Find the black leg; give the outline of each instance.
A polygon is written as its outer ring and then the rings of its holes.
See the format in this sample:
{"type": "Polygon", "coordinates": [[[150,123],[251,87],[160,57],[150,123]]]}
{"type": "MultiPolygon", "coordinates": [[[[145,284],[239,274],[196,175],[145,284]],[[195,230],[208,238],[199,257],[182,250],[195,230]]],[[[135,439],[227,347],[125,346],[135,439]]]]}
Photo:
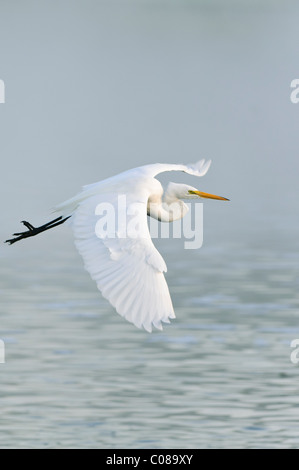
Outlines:
{"type": "Polygon", "coordinates": [[[65,218],[60,217],[49,222],[39,227],[34,227],[33,225],[26,221],[22,221],[23,225],[28,228],[28,231],[19,233],[14,233],[15,238],[6,240],[5,244],[6,243],[9,243],[11,245],[23,239],[35,236],[45,231],[53,228],[62,224],[67,220],[71,217],[70,216],[65,218]]]}

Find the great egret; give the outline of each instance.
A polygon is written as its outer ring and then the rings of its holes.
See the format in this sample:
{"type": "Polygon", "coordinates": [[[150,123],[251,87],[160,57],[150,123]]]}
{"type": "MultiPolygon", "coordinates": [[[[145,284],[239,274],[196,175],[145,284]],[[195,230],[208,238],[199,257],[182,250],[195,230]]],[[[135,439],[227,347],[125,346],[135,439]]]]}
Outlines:
{"type": "Polygon", "coordinates": [[[151,164],[132,169],[97,183],[85,186],[78,195],[55,207],[54,211],[63,215],[38,228],[25,221],[21,222],[27,227],[29,231],[13,234],[17,237],[6,241],[9,245],[25,238],[31,237],[62,224],[70,217],[75,238],[75,244],[84,261],[85,267],[103,295],[115,308],[118,313],[131,323],[150,332],[152,331],[152,325],[161,331],[163,322],[169,323],[175,315],[167,284],[163,273],[167,270],[164,260],[152,242],[147,223],[147,215],[162,221],[170,221],[182,218],[189,209],[182,199],[198,198],[208,198],[222,200],[228,199],[199,191],[195,188],[182,184],[169,183],[163,197],[163,187],[155,176],[163,172],[172,171],[180,171],[197,176],[204,176],[209,169],[211,161],[200,160],[198,163],[186,165],[172,164],[151,164]],[[119,198],[125,196],[125,217],[120,217],[118,226],[111,235],[96,232],[97,216],[97,208],[102,203],[114,208],[116,216],[120,216],[118,205],[119,198]],[[125,228],[137,217],[139,229],[133,234],[125,228]]]}

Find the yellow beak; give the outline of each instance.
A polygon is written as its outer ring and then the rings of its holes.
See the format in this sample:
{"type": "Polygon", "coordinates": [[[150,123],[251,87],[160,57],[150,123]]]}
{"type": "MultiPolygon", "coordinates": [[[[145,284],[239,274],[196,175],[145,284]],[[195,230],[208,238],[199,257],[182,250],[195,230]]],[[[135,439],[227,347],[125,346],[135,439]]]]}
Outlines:
{"type": "Polygon", "coordinates": [[[219,196],[203,192],[199,191],[191,190],[188,191],[190,192],[188,193],[197,195],[202,198],[207,198],[211,199],[222,200],[229,201],[229,199],[219,196]]]}

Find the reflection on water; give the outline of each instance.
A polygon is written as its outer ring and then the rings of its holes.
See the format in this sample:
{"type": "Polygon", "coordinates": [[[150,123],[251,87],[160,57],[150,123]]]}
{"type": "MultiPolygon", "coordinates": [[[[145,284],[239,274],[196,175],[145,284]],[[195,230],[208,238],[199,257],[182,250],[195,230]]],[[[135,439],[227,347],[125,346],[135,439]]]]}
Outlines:
{"type": "Polygon", "coordinates": [[[160,332],[146,333],[137,329],[120,318],[98,293],[94,285],[82,268],[82,263],[72,246],[60,246],[54,234],[53,253],[33,252],[33,244],[20,260],[20,250],[9,257],[2,255],[0,276],[5,281],[1,288],[1,335],[6,345],[6,364],[0,366],[1,386],[0,390],[2,431],[0,438],[0,447],[85,447],[144,448],[297,447],[299,438],[298,368],[290,362],[290,342],[299,336],[298,254],[290,249],[285,252],[263,247],[259,249],[229,244],[216,248],[209,244],[197,252],[185,251],[178,258],[175,243],[161,246],[169,267],[168,280],[178,318],[160,332]]]}

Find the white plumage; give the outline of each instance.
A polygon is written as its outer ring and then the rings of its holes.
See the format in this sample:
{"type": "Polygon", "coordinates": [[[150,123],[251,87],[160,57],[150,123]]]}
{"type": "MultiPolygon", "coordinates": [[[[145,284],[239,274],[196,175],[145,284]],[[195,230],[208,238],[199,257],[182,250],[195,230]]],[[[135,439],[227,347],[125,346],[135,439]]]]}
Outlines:
{"type": "MultiPolygon", "coordinates": [[[[147,223],[147,206],[150,198],[161,200],[163,189],[159,181],[154,178],[159,173],[170,171],[180,171],[197,176],[204,176],[210,167],[211,162],[202,160],[192,165],[160,164],[147,165],[127,171],[97,183],[85,186],[80,194],[56,207],[55,210],[66,216],[72,215],[72,226],[74,233],[76,246],[84,261],[85,267],[95,281],[102,294],[115,308],[120,315],[138,327],[151,332],[153,326],[162,330],[162,322],[169,322],[175,315],[167,284],[163,273],[167,271],[165,261],[152,243],[147,223]],[[122,232],[123,227],[119,227],[112,237],[101,237],[95,233],[95,228],[98,218],[94,210],[99,204],[108,202],[114,206],[116,213],[118,209],[118,196],[126,195],[127,206],[132,204],[139,205],[138,215],[141,235],[134,238],[128,235],[124,238],[122,232]]],[[[133,216],[127,214],[127,226],[133,216]]],[[[191,197],[185,189],[184,197],[191,197]]]]}
{"type": "Polygon", "coordinates": [[[61,212],[61,216],[39,227],[34,226],[26,221],[21,221],[28,230],[20,233],[14,233],[14,237],[5,241],[11,245],[26,238],[32,237],[63,224],[67,219],[71,221],[75,237],[75,243],[84,261],[85,267],[97,284],[99,289],[115,308],[119,314],[138,327],[151,332],[153,326],[162,330],[162,322],[168,322],[175,316],[167,284],[164,275],[167,270],[165,261],[152,243],[147,223],[147,215],[165,222],[169,222],[180,219],[188,212],[188,207],[182,199],[205,198],[224,200],[228,199],[199,191],[195,188],[184,184],[170,183],[164,193],[162,186],[155,176],[160,173],[170,171],[181,171],[196,176],[204,176],[208,170],[211,162],[202,160],[196,163],[188,165],[162,164],[147,165],[133,169],[99,182],[84,187],[81,193],[56,207],[54,211],[61,212]],[[110,213],[110,217],[103,218],[105,211],[110,213]]]}

